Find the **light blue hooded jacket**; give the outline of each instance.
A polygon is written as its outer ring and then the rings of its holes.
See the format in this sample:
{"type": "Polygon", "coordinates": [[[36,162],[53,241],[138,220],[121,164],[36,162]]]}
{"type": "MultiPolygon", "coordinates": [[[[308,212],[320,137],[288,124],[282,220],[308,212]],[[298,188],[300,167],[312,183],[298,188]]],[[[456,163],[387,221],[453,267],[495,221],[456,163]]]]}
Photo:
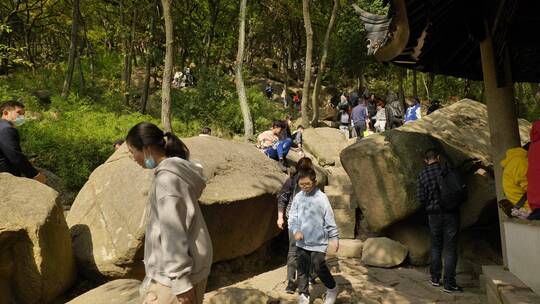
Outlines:
{"type": "Polygon", "coordinates": [[[321,252],[325,253],[327,249],[329,239],[338,239],[339,235],[330,203],[326,195],[316,187],[311,193],[307,194],[303,191],[299,192],[294,198],[290,211],[288,221],[289,229],[294,233],[299,231],[303,233],[305,239],[295,242],[297,246],[306,250],[311,251],[321,252]]]}

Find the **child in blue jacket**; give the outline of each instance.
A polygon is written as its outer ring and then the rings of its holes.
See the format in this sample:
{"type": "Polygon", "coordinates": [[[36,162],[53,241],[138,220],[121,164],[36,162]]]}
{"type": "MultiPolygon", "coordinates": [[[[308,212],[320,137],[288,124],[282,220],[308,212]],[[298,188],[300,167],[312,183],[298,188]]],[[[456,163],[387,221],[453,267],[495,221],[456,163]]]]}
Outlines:
{"type": "Polygon", "coordinates": [[[294,235],[296,241],[297,251],[298,290],[300,294],[299,299],[299,304],[309,303],[309,289],[308,282],[310,267],[312,267],[315,272],[327,288],[326,298],[324,304],[331,304],[335,303],[338,292],[338,288],[336,283],[325,262],[325,255],[330,241],[337,252],[339,245],[339,235],[330,203],[326,195],[316,187],[316,172],[312,169],[301,170],[299,174],[298,184],[302,191],[296,195],[292,203],[288,221],[289,228],[294,235]]]}

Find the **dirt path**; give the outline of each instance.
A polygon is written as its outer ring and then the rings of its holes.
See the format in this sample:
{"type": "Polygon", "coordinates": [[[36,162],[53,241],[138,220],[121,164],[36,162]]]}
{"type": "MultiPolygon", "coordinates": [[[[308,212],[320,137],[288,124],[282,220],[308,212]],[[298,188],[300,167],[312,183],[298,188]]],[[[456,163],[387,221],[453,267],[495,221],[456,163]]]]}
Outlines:
{"type": "MultiPolygon", "coordinates": [[[[486,302],[486,297],[480,289],[478,280],[470,273],[458,273],[457,280],[464,289],[465,293],[449,294],[443,292],[442,287],[432,287],[428,282],[428,268],[407,268],[403,267],[388,269],[363,266],[359,259],[343,259],[329,258],[328,262],[341,290],[336,303],[386,303],[390,304],[421,303],[453,303],[478,304],[486,302]]],[[[262,274],[228,287],[233,287],[241,289],[256,289],[279,301],[271,303],[296,303],[298,294],[292,295],[286,294],[284,291],[286,284],[284,280],[286,276],[286,265],[275,270],[262,274]]],[[[311,303],[321,303],[326,288],[319,282],[311,288],[311,303]]],[[[205,303],[210,303],[211,300],[221,289],[205,294],[205,303]]]]}

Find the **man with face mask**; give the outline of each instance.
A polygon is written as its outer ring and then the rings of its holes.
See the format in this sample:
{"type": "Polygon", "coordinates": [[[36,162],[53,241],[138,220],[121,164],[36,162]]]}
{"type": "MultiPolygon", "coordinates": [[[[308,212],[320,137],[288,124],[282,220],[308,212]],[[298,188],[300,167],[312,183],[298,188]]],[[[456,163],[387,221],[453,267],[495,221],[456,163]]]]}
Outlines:
{"type": "Polygon", "coordinates": [[[0,122],[0,172],[5,172],[10,173],[16,176],[21,176],[23,175],[29,178],[32,178],[40,182],[45,183],[45,176],[37,171],[28,160],[26,156],[22,152],[20,145],[20,138],[16,127],[20,126],[25,123],[24,114],[25,114],[24,105],[15,101],[6,101],[0,107],[0,111],[2,115],[0,122]]]}

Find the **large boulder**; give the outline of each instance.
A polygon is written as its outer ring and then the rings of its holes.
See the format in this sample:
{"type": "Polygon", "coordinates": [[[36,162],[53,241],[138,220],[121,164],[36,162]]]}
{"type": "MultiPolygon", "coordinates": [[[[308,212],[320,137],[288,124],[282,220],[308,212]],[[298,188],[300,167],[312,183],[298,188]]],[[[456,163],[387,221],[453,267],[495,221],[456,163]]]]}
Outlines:
{"type": "MultiPolygon", "coordinates": [[[[487,122],[487,111],[485,105],[471,100],[463,100],[448,107],[439,110],[421,119],[399,128],[365,138],[343,150],[340,155],[342,164],[350,177],[360,207],[371,230],[379,231],[411,215],[421,207],[416,197],[416,178],[424,166],[423,155],[428,148],[440,148],[452,163],[457,166],[469,184],[469,198],[462,206],[462,212],[469,214],[465,225],[470,225],[476,221],[483,208],[495,199],[492,174],[485,174],[477,169],[492,167],[489,133],[487,122]],[[471,214],[468,210],[475,210],[471,214]]],[[[530,123],[520,120],[520,129],[522,141],[527,141],[530,123]]]]}
{"type": "Polygon", "coordinates": [[[388,233],[388,237],[406,246],[409,250],[408,259],[411,264],[417,266],[423,266],[430,263],[430,253],[431,243],[429,227],[420,225],[408,223],[399,223],[391,227],[388,233]]]}
{"type": "Polygon", "coordinates": [[[322,128],[310,128],[305,130],[303,134],[303,146],[310,154],[314,155],[320,166],[334,165],[339,161],[340,153],[349,143],[342,132],[339,129],[324,127],[322,128]]]}
{"type": "Polygon", "coordinates": [[[127,279],[119,279],[107,283],[85,293],[68,302],[68,304],[138,304],[142,302],[139,294],[139,288],[141,283],[139,280],[127,279]]]}
{"type": "Polygon", "coordinates": [[[408,251],[407,247],[398,242],[397,242],[385,237],[381,237],[377,238],[368,238],[363,245],[362,256],[361,261],[366,265],[387,268],[397,266],[404,262],[404,261],[407,256],[408,251]]]}
{"type": "MultiPolygon", "coordinates": [[[[277,211],[275,197],[286,177],[277,167],[275,161],[269,159],[250,144],[228,141],[213,137],[195,137],[184,140],[191,152],[191,160],[202,164],[204,174],[207,178],[207,185],[200,199],[201,208],[207,224],[213,244],[214,254],[214,262],[231,259],[252,253],[267,241],[279,233],[275,223],[277,211]]],[[[68,216],[68,223],[72,231],[75,253],[82,270],[91,277],[126,278],[142,278],[144,274],[144,267],[142,262],[145,227],[145,214],[148,192],[154,171],[142,169],[129,158],[127,148],[123,146],[110,157],[106,162],[95,170],[77,197],[68,216]]]]}
{"type": "Polygon", "coordinates": [[[58,193],[49,187],[31,179],[15,177],[7,173],[0,173],[0,192],[2,196],[0,203],[0,303],[49,303],[72,285],[76,274],[71,245],[71,239],[64,215],[62,207],[57,200],[58,193]]]}

